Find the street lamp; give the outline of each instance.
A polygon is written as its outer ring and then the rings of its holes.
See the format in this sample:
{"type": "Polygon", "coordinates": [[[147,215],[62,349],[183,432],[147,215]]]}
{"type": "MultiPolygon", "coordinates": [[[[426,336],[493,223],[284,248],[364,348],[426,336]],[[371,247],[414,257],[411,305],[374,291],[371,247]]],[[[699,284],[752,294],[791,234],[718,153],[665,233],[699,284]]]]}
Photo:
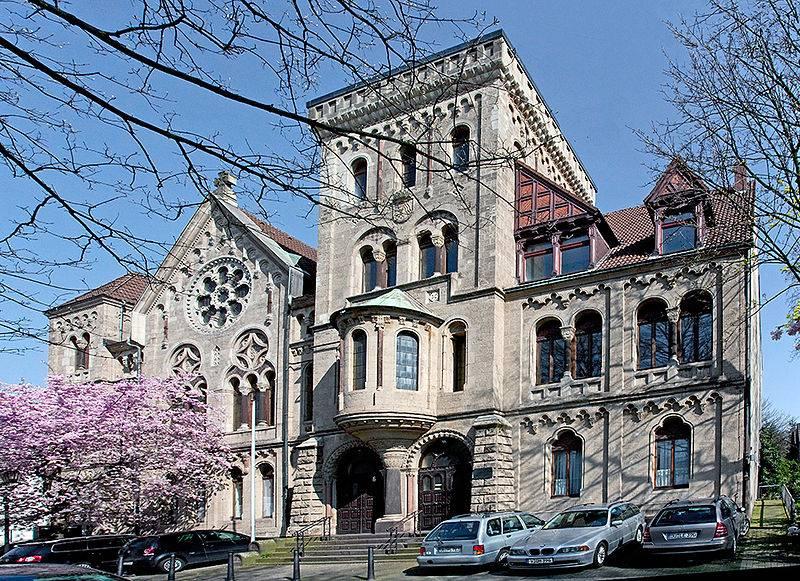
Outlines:
{"type": "Polygon", "coordinates": [[[10,509],[9,490],[10,486],[18,482],[19,476],[18,472],[11,470],[0,471],[0,485],[3,489],[4,526],[4,537],[3,554],[7,553],[10,549],[11,541],[10,518],[10,509]]]}
{"type": "Polygon", "coordinates": [[[254,544],[256,537],[256,509],[255,505],[256,499],[256,492],[255,488],[256,484],[255,473],[256,451],[256,426],[257,416],[256,412],[257,402],[257,395],[256,390],[251,390],[251,421],[250,466],[250,542],[254,544]]]}

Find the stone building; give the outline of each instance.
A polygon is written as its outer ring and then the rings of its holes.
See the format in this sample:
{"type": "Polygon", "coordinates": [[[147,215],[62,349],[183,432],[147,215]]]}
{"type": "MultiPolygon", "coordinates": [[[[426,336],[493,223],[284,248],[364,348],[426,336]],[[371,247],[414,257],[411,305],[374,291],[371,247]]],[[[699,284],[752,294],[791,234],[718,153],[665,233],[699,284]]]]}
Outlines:
{"type": "Polygon", "coordinates": [[[144,373],[197,372],[210,404],[226,411],[232,446],[243,453],[227,490],[211,501],[205,524],[246,529],[251,469],[247,454],[250,391],[257,393],[257,525],[260,536],[330,520],[338,534],[408,527],[415,515],[426,529],[458,511],[517,508],[547,515],[572,504],[628,498],[650,511],[675,496],[726,494],[751,507],[756,484],[761,377],[757,278],[748,201],[753,191],[740,170],[729,192],[712,191],[677,160],[670,164],[642,204],[605,214],[596,206],[596,188],[502,31],[447,50],[391,77],[337,91],[308,103],[311,118],[358,132],[359,139],[319,130],[325,184],[316,252],[237,207],[232,176],[221,175],[216,192],[200,207],[159,272],[157,286],[130,275],[51,311],[52,370],[88,379],[133,373],[140,361],[144,373]]]}

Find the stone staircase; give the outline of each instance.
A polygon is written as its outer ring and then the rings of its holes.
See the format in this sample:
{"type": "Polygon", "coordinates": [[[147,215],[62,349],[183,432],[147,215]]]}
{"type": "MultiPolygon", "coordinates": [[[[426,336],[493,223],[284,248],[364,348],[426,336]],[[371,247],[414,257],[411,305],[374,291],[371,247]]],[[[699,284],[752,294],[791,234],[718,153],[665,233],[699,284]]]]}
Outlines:
{"type": "MultiPolygon", "coordinates": [[[[388,533],[378,533],[376,534],[359,534],[335,535],[325,540],[314,538],[307,541],[301,563],[363,563],[366,568],[368,550],[370,546],[374,547],[375,562],[398,561],[413,561],[419,553],[419,549],[423,535],[416,535],[409,533],[398,540],[396,552],[387,554],[385,548],[390,538],[388,533]]],[[[289,543],[270,554],[261,556],[258,562],[280,564],[287,564],[292,562],[292,555],[295,545],[289,543]]]]}

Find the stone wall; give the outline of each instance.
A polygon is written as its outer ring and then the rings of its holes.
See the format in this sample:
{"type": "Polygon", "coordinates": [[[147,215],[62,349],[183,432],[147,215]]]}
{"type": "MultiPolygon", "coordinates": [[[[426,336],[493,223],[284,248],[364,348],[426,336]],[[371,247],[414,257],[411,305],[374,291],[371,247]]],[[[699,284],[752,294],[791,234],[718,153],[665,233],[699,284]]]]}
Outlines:
{"type": "Polygon", "coordinates": [[[475,433],[471,509],[475,512],[502,510],[512,510],[516,508],[511,424],[500,415],[492,414],[477,418],[474,423],[475,433]]]}

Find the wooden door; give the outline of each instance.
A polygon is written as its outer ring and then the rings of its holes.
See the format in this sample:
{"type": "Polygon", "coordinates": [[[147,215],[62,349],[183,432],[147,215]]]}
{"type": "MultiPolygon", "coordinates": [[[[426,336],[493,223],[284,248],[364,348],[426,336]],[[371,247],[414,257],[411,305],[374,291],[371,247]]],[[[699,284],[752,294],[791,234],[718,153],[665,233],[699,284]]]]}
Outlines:
{"type": "Polygon", "coordinates": [[[418,478],[419,486],[420,525],[422,530],[430,530],[443,521],[453,516],[453,501],[454,497],[453,482],[454,467],[446,467],[442,468],[432,468],[420,469],[418,478]]]}
{"type": "Polygon", "coordinates": [[[337,510],[337,534],[346,534],[369,533],[373,532],[374,514],[374,497],[367,493],[363,493],[358,496],[337,510]]]}

